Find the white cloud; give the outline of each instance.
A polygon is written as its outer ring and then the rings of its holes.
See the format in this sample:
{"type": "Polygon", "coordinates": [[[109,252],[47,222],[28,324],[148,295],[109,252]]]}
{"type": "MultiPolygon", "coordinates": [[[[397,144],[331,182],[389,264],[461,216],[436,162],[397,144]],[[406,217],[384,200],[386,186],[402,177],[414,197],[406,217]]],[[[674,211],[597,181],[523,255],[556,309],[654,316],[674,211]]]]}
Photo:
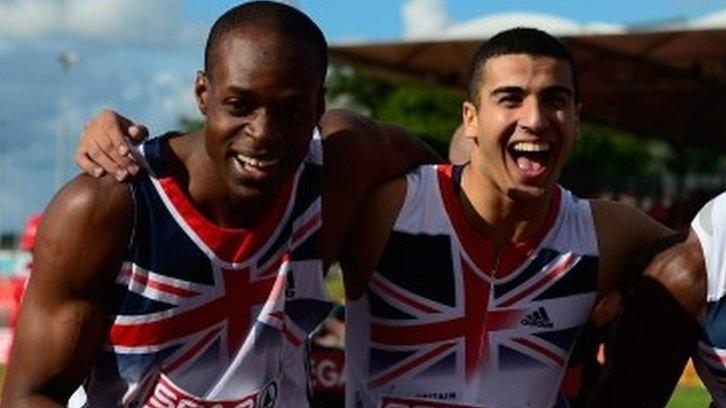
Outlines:
{"type": "Polygon", "coordinates": [[[507,29],[524,26],[538,28],[555,35],[590,34],[599,34],[623,32],[625,28],[621,25],[597,22],[587,23],[580,23],[564,17],[542,13],[520,12],[509,12],[487,15],[461,22],[451,22],[447,13],[445,0],[409,0],[402,6],[402,13],[404,21],[404,38],[413,39],[447,39],[470,38],[485,38],[507,29]]]}
{"type": "Polygon", "coordinates": [[[446,14],[444,0],[410,0],[403,6],[403,13],[405,29],[404,37],[419,39],[480,39],[490,37],[501,31],[517,27],[535,27],[556,35],[599,34],[619,33],[625,31],[624,25],[599,22],[582,23],[560,16],[542,13],[522,12],[507,12],[486,15],[465,21],[457,22],[450,22],[446,14]]]}
{"type": "Polygon", "coordinates": [[[198,117],[199,115],[193,91],[193,84],[194,76],[193,72],[183,72],[166,68],[154,73],[150,81],[152,85],[149,89],[149,96],[150,100],[158,109],[148,118],[153,122],[157,122],[160,117],[178,118],[183,117],[198,117]]]}
{"type": "Polygon", "coordinates": [[[690,26],[694,28],[711,29],[719,29],[726,28],[726,8],[723,9],[695,20],[690,23],[690,26]]]}
{"type": "Polygon", "coordinates": [[[63,37],[114,44],[126,44],[169,47],[198,36],[201,31],[193,27],[184,26],[183,12],[184,8],[183,0],[25,0],[0,2],[0,36],[18,40],[29,40],[52,39],[63,37]]]}
{"type": "Polygon", "coordinates": [[[180,79],[179,75],[176,71],[168,70],[163,70],[154,74],[153,79],[154,84],[160,87],[167,87],[174,86],[178,84],[180,79]]]}
{"type": "Polygon", "coordinates": [[[446,9],[446,4],[444,0],[408,0],[402,7],[402,11],[404,22],[404,38],[417,38],[428,37],[433,33],[440,32],[446,25],[448,21],[448,17],[446,9]]]}

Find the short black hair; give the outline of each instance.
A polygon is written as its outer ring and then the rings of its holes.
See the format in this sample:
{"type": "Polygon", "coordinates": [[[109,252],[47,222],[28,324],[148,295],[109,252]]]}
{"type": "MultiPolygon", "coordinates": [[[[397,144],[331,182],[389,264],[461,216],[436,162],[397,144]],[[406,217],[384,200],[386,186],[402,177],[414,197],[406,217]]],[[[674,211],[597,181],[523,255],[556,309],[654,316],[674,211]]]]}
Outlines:
{"type": "Polygon", "coordinates": [[[484,66],[489,59],[503,55],[522,54],[550,57],[567,62],[571,68],[574,97],[575,101],[579,101],[579,93],[578,70],[575,62],[569,50],[561,41],[542,30],[531,28],[520,27],[500,32],[481,45],[472,59],[468,82],[468,97],[473,104],[478,107],[479,103],[481,82],[484,66]]]}
{"type": "Polygon", "coordinates": [[[228,33],[243,30],[248,27],[263,28],[269,33],[302,40],[312,45],[316,52],[314,57],[318,59],[322,76],[324,82],[328,63],[328,46],[324,35],[321,30],[307,15],[295,8],[288,5],[271,1],[252,1],[237,6],[229,10],[216,20],[210,31],[205,48],[204,63],[204,68],[207,74],[210,74],[213,56],[221,42],[228,33]]]}

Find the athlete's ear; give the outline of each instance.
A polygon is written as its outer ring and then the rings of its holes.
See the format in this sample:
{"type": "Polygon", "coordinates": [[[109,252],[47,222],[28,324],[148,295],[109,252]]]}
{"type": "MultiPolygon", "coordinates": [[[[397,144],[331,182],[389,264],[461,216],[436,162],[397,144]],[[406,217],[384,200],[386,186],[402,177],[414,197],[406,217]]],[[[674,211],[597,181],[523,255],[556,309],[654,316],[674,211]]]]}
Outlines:
{"type": "Polygon", "coordinates": [[[202,115],[206,116],[207,103],[208,95],[210,91],[210,86],[208,77],[204,71],[198,70],[196,76],[194,88],[195,95],[198,107],[202,115]]]}
{"type": "Polygon", "coordinates": [[[462,107],[463,134],[466,139],[472,139],[473,143],[477,143],[478,127],[477,107],[473,103],[469,101],[464,101],[462,107]]]}

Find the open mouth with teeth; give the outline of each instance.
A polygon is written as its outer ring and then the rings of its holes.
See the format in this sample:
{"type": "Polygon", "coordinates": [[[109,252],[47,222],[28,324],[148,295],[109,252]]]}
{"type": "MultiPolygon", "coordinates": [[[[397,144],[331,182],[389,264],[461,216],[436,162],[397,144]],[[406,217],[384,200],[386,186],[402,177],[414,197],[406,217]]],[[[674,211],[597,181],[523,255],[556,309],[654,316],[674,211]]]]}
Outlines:
{"type": "Polygon", "coordinates": [[[516,169],[517,173],[526,180],[534,180],[544,175],[549,169],[554,149],[551,143],[544,141],[531,141],[527,142],[521,141],[510,144],[507,149],[516,169]]]}
{"type": "Polygon", "coordinates": [[[276,170],[280,162],[280,158],[268,157],[257,157],[241,153],[237,153],[232,156],[233,168],[242,178],[258,181],[262,181],[272,176],[276,170]]]}

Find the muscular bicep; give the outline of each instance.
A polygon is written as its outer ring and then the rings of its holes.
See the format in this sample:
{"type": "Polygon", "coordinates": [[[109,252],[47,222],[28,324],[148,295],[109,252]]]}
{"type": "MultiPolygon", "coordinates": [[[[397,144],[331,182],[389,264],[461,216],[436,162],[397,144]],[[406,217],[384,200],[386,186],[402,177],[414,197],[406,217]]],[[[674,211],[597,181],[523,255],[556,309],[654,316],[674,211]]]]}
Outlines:
{"type": "Polygon", "coordinates": [[[697,237],[695,232],[691,229],[689,234],[685,241],[673,244],[657,252],[644,269],[644,275],[653,278],[669,291],[672,296],[693,316],[699,317],[705,308],[707,295],[707,277],[704,256],[700,242],[697,237]]]}
{"type": "Polygon", "coordinates": [[[364,198],[350,232],[344,242],[340,259],[343,272],[347,299],[356,299],[364,293],[369,279],[384,251],[391,231],[394,225],[404,200],[406,192],[406,181],[402,177],[385,183],[371,190],[364,198]]]}
{"type": "Polygon", "coordinates": [[[94,359],[106,328],[105,314],[111,296],[110,288],[118,272],[129,241],[132,216],[132,203],[128,186],[118,185],[112,180],[98,180],[82,177],[73,181],[60,192],[43,215],[43,222],[39,230],[34,251],[33,269],[24,299],[3,395],[3,403],[12,406],[52,406],[64,404],[86,375],[94,359]]]}

